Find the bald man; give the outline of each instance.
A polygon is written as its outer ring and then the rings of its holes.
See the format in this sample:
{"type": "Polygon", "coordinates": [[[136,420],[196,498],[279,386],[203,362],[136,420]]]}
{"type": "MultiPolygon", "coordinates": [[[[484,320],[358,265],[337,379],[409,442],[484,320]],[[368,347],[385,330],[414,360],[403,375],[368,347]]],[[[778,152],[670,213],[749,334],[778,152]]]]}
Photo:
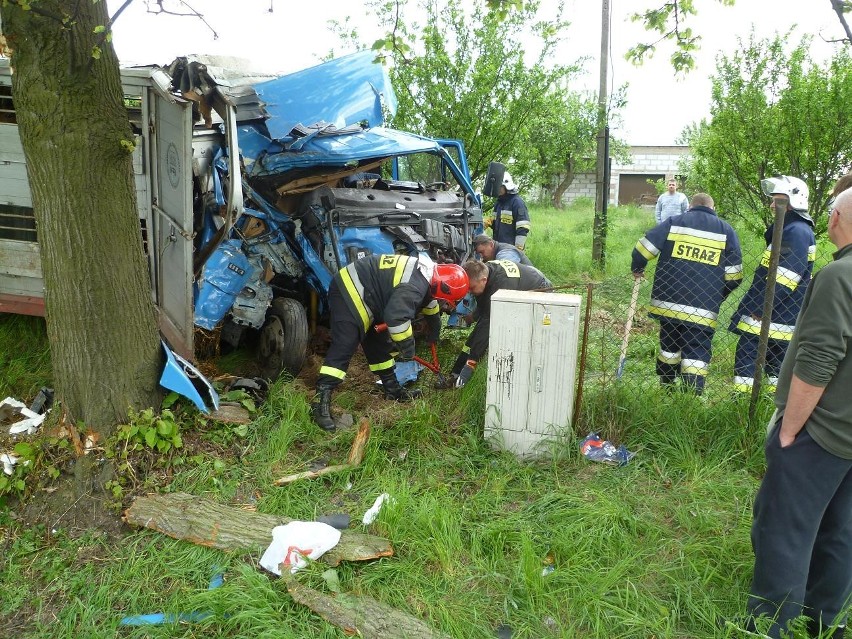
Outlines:
{"type": "Polygon", "coordinates": [[[852,383],[852,189],[839,194],[828,217],[828,237],[837,248],[833,261],[814,276],[804,296],[795,331],[781,367],[775,400],[776,414],[765,449],[768,466],[755,501],[752,534],[755,565],[748,606],[752,616],[767,615],[772,621],[768,636],[778,638],[790,620],[806,614],[812,636],[842,637],[846,621],[845,611],[852,594],[852,401],[848,400],[852,383]]]}

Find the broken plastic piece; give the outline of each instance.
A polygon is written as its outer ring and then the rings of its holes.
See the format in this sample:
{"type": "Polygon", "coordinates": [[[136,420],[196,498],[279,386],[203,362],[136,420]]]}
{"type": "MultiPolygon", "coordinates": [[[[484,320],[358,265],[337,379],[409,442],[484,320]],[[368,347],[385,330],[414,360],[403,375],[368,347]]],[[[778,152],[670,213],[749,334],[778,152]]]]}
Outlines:
{"type": "Polygon", "coordinates": [[[37,414],[45,413],[51,409],[54,401],[54,389],[46,387],[42,387],[37,394],[30,406],[29,410],[37,414]]]}
{"type": "Polygon", "coordinates": [[[367,510],[363,516],[362,521],[363,525],[369,525],[374,522],[384,504],[389,502],[392,504],[396,502],[388,493],[383,493],[378,496],[373,505],[367,510]]]}
{"type": "Polygon", "coordinates": [[[580,444],[581,453],[588,459],[598,462],[607,463],[612,465],[623,466],[635,456],[635,453],[629,451],[622,445],[617,447],[609,441],[601,439],[598,433],[592,432],[580,444]]]}
{"type": "MultiPolygon", "coordinates": [[[[165,624],[199,622],[213,616],[213,612],[200,612],[196,611],[187,613],[157,613],[124,617],[118,625],[127,626],[156,625],[165,624]]],[[[212,577],[207,590],[212,590],[221,586],[224,581],[224,577],[223,573],[217,571],[212,577]]]]}
{"type": "Polygon", "coordinates": [[[4,453],[5,454],[0,454],[0,461],[3,465],[3,472],[7,475],[11,476],[14,471],[14,465],[17,463],[18,459],[16,456],[4,453]]]}
{"type": "Polygon", "coordinates": [[[331,526],[336,529],[341,530],[345,530],[349,528],[351,517],[346,513],[331,513],[333,514],[323,515],[317,518],[317,522],[324,523],[331,526]]]}
{"type": "Polygon", "coordinates": [[[11,397],[6,397],[0,404],[0,421],[7,422],[13,421],[16,417],[21,416],[24,418],[13,423],[9,430],[9,434],[18,434],[23,433],[29,435],[34,434],[38,428],[45,420],[46,414],[38,414],[29,409],[21,402],[11,397]]]}
{"type": "Polygon", "coordinates": [[[191,400],[201,412],[209,413],[208,403],[212,404],[215,410],[219,410],[219,396],[209,381],[202,375],[200,371],[186,360],[169,349],[165,342],[161,342],[166,354],[166,363],[160,379],[160,385],[167,389],[175,392],[191,400]]]}
{"type": "Polygon", "coordinates": [[[317,522],[294,521],[282,526],[277,526],[272,529],[272,541],[264,553],[259,562],[262,567],[271,572],[280,576],[282,567],[287,568],[292,575],[307,564],[307,559],[317,559],[329,550],[335,547],[340,540],[341,532],[328,524],[317,522]]]}

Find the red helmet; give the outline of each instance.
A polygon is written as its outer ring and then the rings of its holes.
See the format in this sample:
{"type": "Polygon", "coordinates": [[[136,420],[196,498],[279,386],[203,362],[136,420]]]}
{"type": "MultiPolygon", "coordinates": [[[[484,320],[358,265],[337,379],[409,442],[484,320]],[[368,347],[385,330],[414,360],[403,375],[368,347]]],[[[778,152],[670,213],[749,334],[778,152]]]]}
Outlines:
{"type": "Polygon", "coordinates": [[[454,303],[460,300],[467,294],[469,287],[469,282],[467,274],[461,266],[456,264],[436,264],[431,282],[431,293],[434,298],[439,299],[446,300],[454,303]]]}

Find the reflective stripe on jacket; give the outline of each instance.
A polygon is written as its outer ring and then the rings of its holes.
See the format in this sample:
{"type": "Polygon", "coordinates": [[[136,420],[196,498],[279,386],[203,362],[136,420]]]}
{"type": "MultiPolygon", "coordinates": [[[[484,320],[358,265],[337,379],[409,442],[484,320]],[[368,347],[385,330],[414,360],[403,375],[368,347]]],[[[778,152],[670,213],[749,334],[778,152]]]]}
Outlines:
{"type": "Polygon", "coordinates": [[[644,271],[649,260],[660,258],[654,277],[649,314],[653,317],[695,324],[715,328],[721,303],[742,281],[742,255],[738,237],[731,225],[719,218],[713,209],[701,205],[690,209],[684,214],[667,219],[647,232],[637,243],[633,251],[631,268],[634,273],[644,271]]]}
{"type": "MultiPolygon", "coordinates": [[[[770,338],[790,341],[806,290],[811,279],[816,250],[814,233],[810,224],[795,213],[788,212],[784,222],[771,318],[770,338]]],[[[759,334],[763,308],[774,224],[764,233],[767,246],[755,271],[751,285],[732,318],[729,328],[732,332],[759,334]]]]}
{"type": "Polygon", "coordinates": [[[386,323],[388,332],[393,342],[400,343],[414,338],[411,323],[421,310],[432,322],[440,321],[438,303],[430,296],[430,284],[417,268],[418,260],[427,258],[398,255],[374,255],[357,260],[340,270],[336,278],[353,315],[360,318],[365,332],[375,323],[386,323]]]}

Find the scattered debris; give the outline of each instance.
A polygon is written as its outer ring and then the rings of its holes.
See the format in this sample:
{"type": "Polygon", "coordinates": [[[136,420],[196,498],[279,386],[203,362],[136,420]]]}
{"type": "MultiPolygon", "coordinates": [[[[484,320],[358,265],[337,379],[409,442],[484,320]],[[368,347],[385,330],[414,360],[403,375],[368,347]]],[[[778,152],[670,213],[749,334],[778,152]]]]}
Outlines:
{"type": "Polygon", "coordinates": [[[295,573],[306,565],[308,559],[316,560],[328,551],[336,546],[340,540],[341,532],[329,525],[321,522],[293,521],[285,525],[275,527],[272,531],[272,541],[260,559],[260,566],[280,577],[283,569],[288,569],[291,574],[295,573]]]}
{"type": "Polygon", "coordinates": [[[363,515],[362,522],[365,525],[369,525],[373,523],[377,517],[381,509],[385,503],[395,503],[395,500],[387,493],[383,493],[378,496],[374,503],[363,515]]]}
{"type": "MultiPolygon", "coordinates": [[[[236,550],[262,551],[268,546],[271,532],[276,526],[288,523],[295,520],[285,517],[259,513],[233,507],[205,498],[185,493],[168,493],[139,497],[124,513],[123,520],[130,525],[152,529],[174,538],[225,551],[236,550]]],[[[343,561],[364,561],[393,555],[393,548],[387,539],[354,531],[342,531],[339,543],[320,559],[333,567],[343,561]]]]}
{"type": "Polygon", "coordinates": [[[366,417],[362,417],[359,423],[359,427],[348,456],[347,463],[329,466],[325,466],[321,468],[305,471],[280,478],[272,483],[278,486],[283,486],[302,479],[311,479],[334,473],[353,469],[361,464],[363,460],[366,445],[369,439],[370,433],[370,422],[366,417]]]}
{"type": "Polygon", "coordinates": [[[238,425],[251,423],[251,416],[249,412],[245,407],[238,403],[232,402],[221,402],[218,409],[206,415],[207,419],[214,421],[230,424],[236,424],[238,425]]]}
{"type": "Polygon", "coordinates": [[[409,639],[450,639],[449,635],[432,629],[423,621],[409,614],[391,607],[367,596],[344,593],[328,595],[301,584],[294,578],[289,578],[287,582],[288,591],[294,601],[307,607],[331,624],[343,630],[346,635],[353,635],[366,639],[395,639],[403,636],[409,639]]]}
{"type": "Polygon", "coordinates": [[[348,529],[351,522],[351,518],[349,514],[345,513],[334,513],[317,517],[316,521],[327,524],[339,530],[344,530],[348,529]]]}
{"type": "Polygon", "coordinates": [[[609,441],[601,439],[598,433],[593,432],[583,439],[580,445],[580,450],[583,455],[592,461],[600,462],[620,466],[627,464],[636,454],[629,451],[622,445],[617,447],[609,441]]]}
{"type": "Polygon", "coordinates": [[[253,378],[238,378],[229,385],[228,391],[242,390],[250,396],[254,400],[259,403],[265,401],[269,388],[269,382],[265,379],[258,376],[253,378]]]}
{"type": "Polygon", "coordinates": [[[166,362],[159,381],[160,385],[169,390],[177,393],[191,400],[201,413],[209,413],[208,403],[212,405],[215,411],[219,409],[219,397],[212,385],[195,366],[169,348],[166,343],[161,341],[166,357],[166,362]]]}
{"type": "Polygon", "coordinates": [[[3,466],[3,472],[7,475],[11,476],[14,471],[14,467],[18,460],[18,457],[6,453],[2,453],[4,454],[0,454],[0,462],[3,466]]]}
{"type": "Polygon", "coordinates": [[[47,412],[53,407],[55,391],[52,388],[42,387],[37,394],[30,405],[29,410],[37,414],[41,414],[47,412]]]}
{"type": "MultiPolygon", "coordinates": [[[[131,626],[154,625],[181,623],[189,623],[202,621],[212,616],[213,612],[200,612],[196,611],[187,613],[159,613],[131,616],[124,617],[118,624],[122,626],[131,626]]],[[[224,575],[216,569],[214,569],[214,574],[209,583],[208,590],[212,590],[221,586],[224,582],[224,575]]]]}
{"type": "Polygon", "coordinates": [[[6,397],[0,404],[0,422],[8,423],[12,423],[9,429],[9,434],[23,434],[30,435],[34,434],[39,427],[44,421],[46,417],[46,413],[40,414],[29,409],[21,402],[11,397],[6,397]],[[20,417],[24,419],[17,419],[20,417]]]}

